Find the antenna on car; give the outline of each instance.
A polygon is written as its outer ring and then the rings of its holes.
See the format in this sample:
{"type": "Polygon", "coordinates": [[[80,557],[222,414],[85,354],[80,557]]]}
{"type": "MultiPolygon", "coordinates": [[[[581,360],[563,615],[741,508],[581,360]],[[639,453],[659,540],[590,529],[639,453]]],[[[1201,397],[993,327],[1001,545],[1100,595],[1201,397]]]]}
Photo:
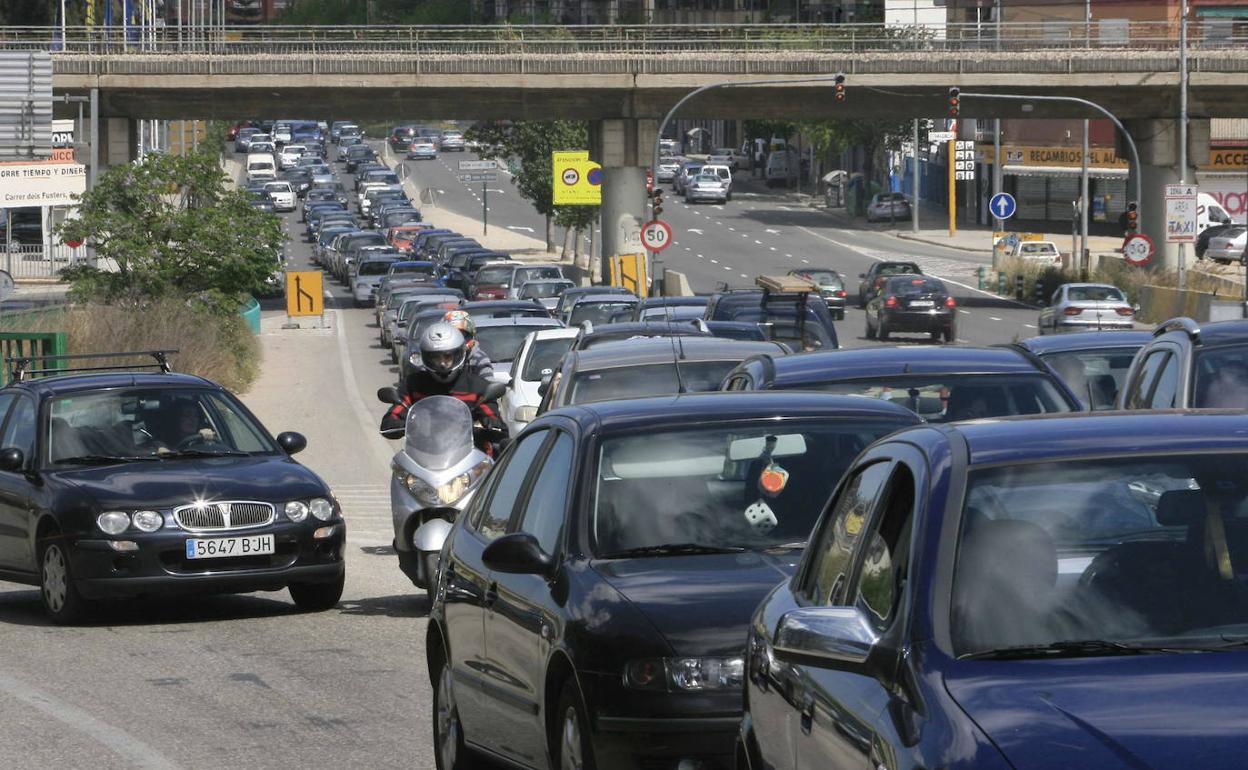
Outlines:
{"type": "Polygon", "coordinates": [[[664,311],[664,317],[672,347],[674,359],[674,370],[677,382],[677,394],[683,394],[687,391],[680,367],[680,361],[686,358],[683,346],[683,342],[678,335],[674,333],[671,309],[664,299],[662,306],[664,311]]]}

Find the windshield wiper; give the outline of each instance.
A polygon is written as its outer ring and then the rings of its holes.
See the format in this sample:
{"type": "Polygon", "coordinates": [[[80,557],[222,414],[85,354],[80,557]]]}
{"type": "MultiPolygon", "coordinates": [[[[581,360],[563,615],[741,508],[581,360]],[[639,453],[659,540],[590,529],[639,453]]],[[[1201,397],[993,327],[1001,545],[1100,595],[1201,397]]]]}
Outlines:
{"type": "Polygon", "coordinates": [[[236,456],[241,457],[249,456],[249,453],[235,450],[216,450],[194,449],[185,449],[160,454],[161,459],[178,458],[224,457],[228,456],[232,457],[236,456]]]}
{"type": "Polygon", "coordinates": [[[53,464],[67,464],[100,465],[136,462],[155,461],[160,458],[149,456],[126,456],[95,454],[86,455],[63,458],[55,460],[53,464]]]}
{"type": "Polygon", "coordinates": [[[643,556],[680,555],[701,554],[717,554],[738,553],[746,551],[746,548],[735,546],[717,546],[694,543],[679,543],[675,544],[662,544],[638,547],[605,554],[600,557],[610,559],[643,556]]]}
{"type": "Polygon", "coordinates": [[[995,659],[999,660],[1052,657],[1085,657],[1187,652],[1192,651],[1196,648],[1127,643],[1107,640],[1091,639],[1087,640],[1066,640],[1044,644],[1015,646],[981,651],[960,655],[957,660],[995,659]]]}

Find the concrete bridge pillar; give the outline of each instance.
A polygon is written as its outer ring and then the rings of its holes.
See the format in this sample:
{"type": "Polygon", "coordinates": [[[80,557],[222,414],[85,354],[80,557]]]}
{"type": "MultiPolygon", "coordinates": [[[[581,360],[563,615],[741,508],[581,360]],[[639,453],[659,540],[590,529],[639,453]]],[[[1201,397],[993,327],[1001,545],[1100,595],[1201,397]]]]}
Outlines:
{"type": "Polygon", "coordinates": [[[590,132],[591,157],[603,167],[604,175],[601,214],[601,253],[604,259],[612,256],[641,252],[640,228],[648,216],[645,171],[650,164],[657,133],[657,120],[621,119],[608,119],[591,123],[590,132]]]}
{"type": "MultiPolygon", "coordinates": [[[[1127,121],[1125,125],[1135,141],[1140,157],[1141,199],[1138,203],[1141,211],[1140,229],[1153,240],[1157,251],[1151,267],[1160,271],[1175,271],[1179,265],[1179,244],[1166,244],[1165,215],[1165,186],[1180,183],[1178,128],[1176,119],[1127,121]]],[[[1196,184],[1196,168],[1201,159],[1209,157],[1210,121],[1205,119],[1189,119],[1188,134],[1187,172],[1183,177],[1188,184],[1196,184]]],[[[1128,200],[1135,197],[1135,169],[1132,170],[1127,189],[1128,200]]],[[[1184,248],[1186,265],[1190,267],[1195,261],[1194,247],[1190,246],[1184,248]]],[[[1119,157],[1130,158],[1124,146],[1119,153],[1119,157]]]]}
{"type": "Polygon", "coordinates": [[[129,163],[137,158],[138,126],[137,121],[123,117],[110,117],[100,119],[100,150],[99,155],[101,170],[117,165],[129,163]]]}

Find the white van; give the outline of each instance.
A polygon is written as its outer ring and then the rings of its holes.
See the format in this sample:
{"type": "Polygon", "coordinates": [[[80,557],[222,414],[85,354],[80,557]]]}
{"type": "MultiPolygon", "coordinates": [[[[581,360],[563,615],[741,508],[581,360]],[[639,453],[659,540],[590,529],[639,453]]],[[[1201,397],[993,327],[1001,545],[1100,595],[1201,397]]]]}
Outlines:
{"type": "Polygon", "coordinates": [[[249,182],[276,180],[277,172],[273,156],[267,153],[248,154],[246,170],[249,182]]]}
{"type": "Polygon", "coordinates": [[[1232,217],[1212,195],[1205,193],[1198,193],[1197,202],[1197,234],[1212,226],[1232,223],[1232,217]]]}
{"type": "Polygon", "coordinates": [[[704,165],[699,173],[714,173],[728,185],[728,193],[727,200],[731,200],[731,195],[733,179],[733,174],[730,166],[722,164],[715,164],[709,163],[704,165]]]}
{"type": "Polygon", "coordinates": [[[771,151],[767,158],[765,179],[768,187],[779,186],[789,187],[798,176],[798,157],[796,151],[791,148],[785,148],[771,151]]]}

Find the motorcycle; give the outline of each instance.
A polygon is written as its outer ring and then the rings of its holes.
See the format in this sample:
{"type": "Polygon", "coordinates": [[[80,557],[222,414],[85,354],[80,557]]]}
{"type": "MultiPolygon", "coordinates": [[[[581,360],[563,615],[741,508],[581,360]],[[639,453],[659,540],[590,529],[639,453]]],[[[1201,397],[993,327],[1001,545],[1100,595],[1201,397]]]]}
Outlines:
{"type": "MultiPolygon", "coordinates": [[[[409,406],[402,432],[392,429],[381,431],[389,438],[404,437],[404,447],[393,457],[390,492],[396,551],[400,567],[416,587],[432,592],[436,589],[438,565],[442,548],[459,513],[465,510],[493,463],[492,458],[478,447],[471,410],[464,401],[450,396],[429,396],[409,406]]],[[[402,404],[402,399],[394,387],[379,389],[377,396],[383,403],[402,404]]]]}

